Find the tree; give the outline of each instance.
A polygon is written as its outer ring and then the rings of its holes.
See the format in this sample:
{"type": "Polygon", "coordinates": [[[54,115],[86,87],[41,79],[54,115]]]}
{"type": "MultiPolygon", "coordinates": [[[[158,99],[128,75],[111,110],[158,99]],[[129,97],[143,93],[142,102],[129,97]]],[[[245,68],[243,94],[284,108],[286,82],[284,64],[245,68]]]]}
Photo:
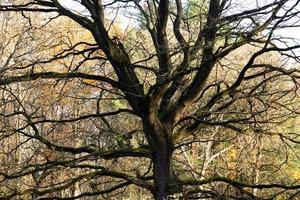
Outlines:
{"type": "MultiPolygon", "coordinates": [[[[188,1],[140,1],[134,0],[116,1],[86,0],[76,1],[80,6],[81,13],[56,0],[28,0],[2,4],[0,11],[19,13],[26,27],[22,50],[31,49],[31,56],[20,52],[12,53],[14,65],[2,72],[0,82],[3,92],[2,117],[8,119],[1,127],[2,141],[9,140],[18,133],[22,138],[15,144],[15,148],[26,153],[15,169],[1,172],[3,199],[27,195],[39,199],[76,199],[112,193],[130,185],[149,191],[156,200],[167,199],[168,195],[181,194],[185,198],[195,193],[213,198],[221,198],[221,192],[210,190],[212,186],[229,187],[236,191],[230,195],[255,198],[257,192],[250,193],[249,189],[274,189],[297,191],[293,195],[299,194],[300,184],[271,182],[263,183],[241,179],[236,175],[222,177],[208,172],[209,176],[191,177],[185,173],[180,174],[179,160],[185,155],[178,150],[203,141],[211,142],[206,151],[208,157],[215,158],[212,151],[226,152],[217,146],[218,141],[226,141],[233,135],[256,133],[260,135],[270,134],[299,144],[297,134],[286,134],[273,131],[282,123],[299,114],[298,88],[299,84],[299,66],[291,61],[298,61],[297,50],[300,46],[290,38],[277,34],[281,30],[298,27],[298,1],[278,0],[259,2],[252,8],[245,9],[241,4],[232,0],[188,1]],[[122,32],[120,25],[130,18],[135,22],[122,32]],[[243,59],[236,62],[236,55],[242,50],[246,51],[243,59]],[[25,181],[29,183],[15,188],[11,184],[25,181]],[[73,25],[64,29],[56,28],[69,23],[73,25]],[[276,62],[267,58],[280,58],[276,62]],[[16,96],[17,85],[21,93],[16,96]],[[14,123],[18,119],[18,126],[14,123]]],[[[230,151],[234,160],[234,151],[230,151]]]]}

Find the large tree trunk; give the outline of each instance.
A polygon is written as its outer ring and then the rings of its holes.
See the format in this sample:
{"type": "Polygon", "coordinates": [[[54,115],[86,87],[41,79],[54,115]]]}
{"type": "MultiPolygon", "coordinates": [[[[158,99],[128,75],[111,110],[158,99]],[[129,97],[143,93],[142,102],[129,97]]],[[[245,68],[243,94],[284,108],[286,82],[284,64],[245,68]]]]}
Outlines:
{"type": "Polygon", "coordinates": [[[169,136],[172,130],[168,130],[159,123],[152,123],[147,124],[145,129],[148,140],[151,147],[153,158],[153,164],[154,186],[155,188],[153,193],[155,200],[166,200],[168,196],[175,193],[179,193],[181,190],[177,182],[177,178],[174,172],[172,162],[172,155],[174,150],[174,146],[169,136]]]}
{"type": "Polygon", "coordinates": [[[154,177],[155,191],[154,195],[156,200],[165,200],[169,194],[175,193],[173,186],[174,183],[176,187],[176,180],[173,169],[172,162],[172,153],[173,149],[172,144],[170,144],[166,139],[165,141],[162,145],[161,143],[157,148],[153,150],[153,169],[154,177]]]}

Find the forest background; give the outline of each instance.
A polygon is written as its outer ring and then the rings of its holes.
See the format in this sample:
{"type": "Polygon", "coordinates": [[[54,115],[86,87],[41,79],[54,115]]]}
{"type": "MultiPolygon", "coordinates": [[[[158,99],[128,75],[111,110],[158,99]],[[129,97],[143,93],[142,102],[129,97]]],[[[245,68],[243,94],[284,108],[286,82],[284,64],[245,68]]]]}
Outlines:
{"type": "Polygon", "coordinates": [[[300,199],[300,182],[299,139],[300,121],[299,82],[300,76],[298,36],[295,31],[299,28],[299,1],[291,0],[247,1],[227,0],[198,0],[180,1],[131,0],[111,1],[91,0],[72,1],[42,0],[6,0],[0,2],[1,31],[0,54],[0,163],[0,199],[200,199],[300,199]]]}

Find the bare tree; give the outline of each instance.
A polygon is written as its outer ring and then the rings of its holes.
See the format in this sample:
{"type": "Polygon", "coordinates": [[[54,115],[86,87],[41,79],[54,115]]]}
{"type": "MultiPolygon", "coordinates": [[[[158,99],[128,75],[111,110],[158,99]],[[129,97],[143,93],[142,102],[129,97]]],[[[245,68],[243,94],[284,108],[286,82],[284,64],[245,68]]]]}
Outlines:
{"type": "Polygon", "coordinates": [[[237,175],[224,177],[206,171],[211,161],[231,148],[218,149],[217,144],[248,133],[275,135],[288,142],[299,143],[297,135],[274,132],[274,128],[299,114],[299,71],[297,51],[300,47],[295,39],[279,33],[299,26],[299,1],[278,0],[262,1],[251,1],[254,6],[245,6],[240,1],[230,0],[188,1],[141,1],[135,0],[113,1],[89,0],[73,1],[75,7],[66,5],[57,0],[28,0],[0,4],[0,13],[13,12],[25,23],[24,40],[20,41],[23,50],[11,54],[14,59],[12,66],[4,66],[1,72],[0,85],[3,92],[2,117],[8,120],[1,126],[1,137],[3,141],[10,140],[13,135],[20,134],[21,138],[14,147],[26,153],[15,168],[1,173],[1,188],[3,200],[21,196],[36,199],[77,199],[110,194],[116,195],[124,188],[132,186],[148,191],[158,200],[167,199],[169,195],[178,194],[187,199],[195,194],[213,198],[222,198],[222,188],[229,187],[236,191],[230,195],[256,199],[257,190],[252,193],[247,189],[274,189],[280,193],[284,191],[296,191],[292,195],[299,194],[300,185],[291,182],[283,183],[274,182],[262,183],[258,181],[237,180],[237,175]],[[196,171],[192,176],[180,172],[180,160],[189,158],[184,153],[187,147],[204,141],[206,146],[203,170],[198,176],[196,171]],[[134,22],[126,28],[117,28],[129,20],[134,22]],[[243,54],[244,59],[236,60],[238,53],[243,54]],[[60,24],[76,27],[61,28],[60,24]],[[14,187],[15,182],[24,183],[14,187]]]}

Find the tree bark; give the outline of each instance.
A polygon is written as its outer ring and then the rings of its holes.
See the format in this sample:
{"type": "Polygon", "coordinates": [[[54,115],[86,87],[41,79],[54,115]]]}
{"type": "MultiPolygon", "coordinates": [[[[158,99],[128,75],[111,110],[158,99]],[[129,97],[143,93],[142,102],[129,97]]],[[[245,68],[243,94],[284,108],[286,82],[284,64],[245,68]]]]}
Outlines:
{"type": "Polygon", "coordinates": [[[172,155],[173,151],[172,144],[171,144],[166,140],[165,139],[164,143],[159,145],[153,152],[153,170],[154,178],[155,190],[154,195],[156,200],[163,200],[167,199],[167,196],[175,192],[173,187],[174,186],[176,186],[176,180],[173,169],[172,162],[172,155]]]}
{"type": "Polygon", "coordinates": [[[178,184],[177,178],[174,172],[172,161],[172,157],[174,149],[174,146],[170,138],[168,133],[173,130],[167,130],[161,123],[157,122],[148,123],[145,127],[146,135],[150,146],[152,151],[153,170],[154,182],[154,188],[153,195],[156,200],[166,200],[169,195],[182,192],[178,184]]]}

